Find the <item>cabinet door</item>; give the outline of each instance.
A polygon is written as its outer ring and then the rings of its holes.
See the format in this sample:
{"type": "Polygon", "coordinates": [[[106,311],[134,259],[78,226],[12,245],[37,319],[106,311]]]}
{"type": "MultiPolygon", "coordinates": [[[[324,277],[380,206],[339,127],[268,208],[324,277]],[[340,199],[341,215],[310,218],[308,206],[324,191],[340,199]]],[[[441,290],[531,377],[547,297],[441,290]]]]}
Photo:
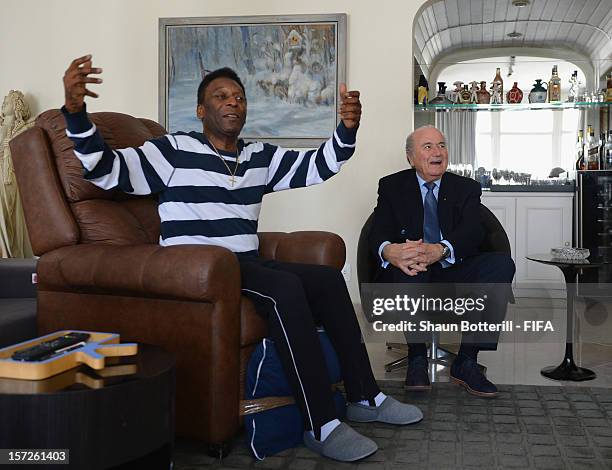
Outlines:
{"type": "Polygon", "coordinates": [[[516,214],[515,205],[516,198],[512,197],[504,197],[488,196],[483,193],[482,202],[497,218],[503,227],[508,237],[511,249],[511,255],[513,259],[515,259],[516,253],[516,242],[515,238],[516,228],[516,214]]]}
{"type": "Polygon", "coordinates": [[[526,288],[533,288],[564,289],[564,283],[562,273],[557,267],[540,264],[526,259],[526,255],[540,253],[550,253],[551,248],[557,247],[572,246],[572,197],[517,197],[516,212],[516,274],[515,278],[517,287],[526,288]]]}

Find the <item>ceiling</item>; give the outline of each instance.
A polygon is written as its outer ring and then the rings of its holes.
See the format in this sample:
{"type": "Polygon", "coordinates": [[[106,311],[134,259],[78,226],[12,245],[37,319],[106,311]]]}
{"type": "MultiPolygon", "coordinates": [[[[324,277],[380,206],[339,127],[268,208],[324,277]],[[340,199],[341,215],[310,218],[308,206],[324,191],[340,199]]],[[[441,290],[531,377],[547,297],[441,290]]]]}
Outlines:
{"type": "MultiPolygon", "coordinates": [[[[447,59],[452,62],[453,55],[458,56],[463,51],[469,51],[473,54],[474,50],[496,48],[541,48],[558,51],[563,59],[563,51],[570,51],[574,58],[578,55],[586,60],[597,75],[601,76],[612,67],[612,0],[531,0],[523,9],[513,5],[511,0],[432,0],[421,9],[414,22],[415,57],[425,73],[442,60],[447,59]],[[522,33],[521,37],[511,38],[506,35],[513,32],[522,33]]],[[[516,51],[516,55],[520,55],[522,51],[516,51]]]]}

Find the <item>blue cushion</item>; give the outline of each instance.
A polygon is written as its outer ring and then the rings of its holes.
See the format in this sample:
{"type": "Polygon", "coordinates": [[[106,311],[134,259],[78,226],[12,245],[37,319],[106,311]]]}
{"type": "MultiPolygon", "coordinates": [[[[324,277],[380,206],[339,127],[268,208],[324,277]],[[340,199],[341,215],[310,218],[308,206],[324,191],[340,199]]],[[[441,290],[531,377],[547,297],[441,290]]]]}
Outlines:
{"type": "MultiPolygon", "coordinates": [[[[304,428],[304,420],[297,404],[292,404],[245,416],[245,426],[251,450],[256,458],[261,459],[302,443],[304,428]]],[[[274,342],[269,339],[264,339],[256,348],[251,357],[248,365],[245,391],[246,399],[280,396],[292,396],[293,392],[285,376],[274,342]]],[[[342,380],[339,361],[331,343],[325,332],[319,330],[319,337],[332,384],[342,380]]],[[[345,415],[346,402],[341,392],[337,391],[333,395],[339,419],[345,415]]]]}

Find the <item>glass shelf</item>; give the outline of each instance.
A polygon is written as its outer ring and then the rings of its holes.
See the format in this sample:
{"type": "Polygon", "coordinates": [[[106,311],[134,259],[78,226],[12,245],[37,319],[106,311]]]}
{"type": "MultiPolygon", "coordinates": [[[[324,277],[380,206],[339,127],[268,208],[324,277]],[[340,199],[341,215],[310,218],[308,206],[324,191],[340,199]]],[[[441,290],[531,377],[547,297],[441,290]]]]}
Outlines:
{"type": "Polygon", "coordinates": [[[414,110],[418,112],[445,111],[461,110],[482,111],[513,111],[536,110],[542,109],[547,110],[582,109],[593,108],[603,108],[612,106],[612,102],[564,102],[562,103],[543,103],[491,104],[438,104],[414,105],[414,110]]]}

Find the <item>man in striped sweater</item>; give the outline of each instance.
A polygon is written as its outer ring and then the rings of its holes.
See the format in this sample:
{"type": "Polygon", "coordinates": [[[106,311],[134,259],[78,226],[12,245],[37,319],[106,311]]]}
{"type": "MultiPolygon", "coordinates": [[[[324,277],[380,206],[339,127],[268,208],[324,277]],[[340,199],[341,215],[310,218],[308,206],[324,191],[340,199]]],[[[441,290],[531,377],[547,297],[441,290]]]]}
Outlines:
{"type": "Polygon", "coordinates": [[[345,84],[340,87],[340,122],[333,136],[316,150],[294,151],[259,142],[247,143],[238,138],[246,120],[247,102],[243,83],[233,70],[225,68],[209,73],[198,87],[196,112],[203,125],[202,132],[178,132],[148,141],[138,148],[111,149],[87,117],[84,96],[98,97],[86,86],[103,82],[96,76],[103,70],[93,67],[91,55],[73,60],[64,76],[65,105],[62,109],[67,123],[67,134],[74,143],[74,152],[83,165],[86,179],[104,189],[119,188],[128,194],[158,194],[161,225],[160,245],[165,246],[180,244],[201,244],[222,246],[234,252],[240,262],[242,292],[254,302],[257,312],[264,316],[305,421],[304,441],[307,446],[323,455],[342,461],[353,461],[368,456],[377,450],[376,444],[337,419],[324,360],[316,332],[316,323],[323,325],[339,357],[349,404],[347,411],[348,419],[361,422],[379,421],[396,424],[408,424],[422,420],[421,410],[383,395],[375,382],[349,295],[342,274],[331,267],[280,262],[263,259],[258,254],[257,223],[263,196],[269,192],[318,184],[336,174],[353,153],[361,109],[358,90],[347,92],[345,84]]]}

